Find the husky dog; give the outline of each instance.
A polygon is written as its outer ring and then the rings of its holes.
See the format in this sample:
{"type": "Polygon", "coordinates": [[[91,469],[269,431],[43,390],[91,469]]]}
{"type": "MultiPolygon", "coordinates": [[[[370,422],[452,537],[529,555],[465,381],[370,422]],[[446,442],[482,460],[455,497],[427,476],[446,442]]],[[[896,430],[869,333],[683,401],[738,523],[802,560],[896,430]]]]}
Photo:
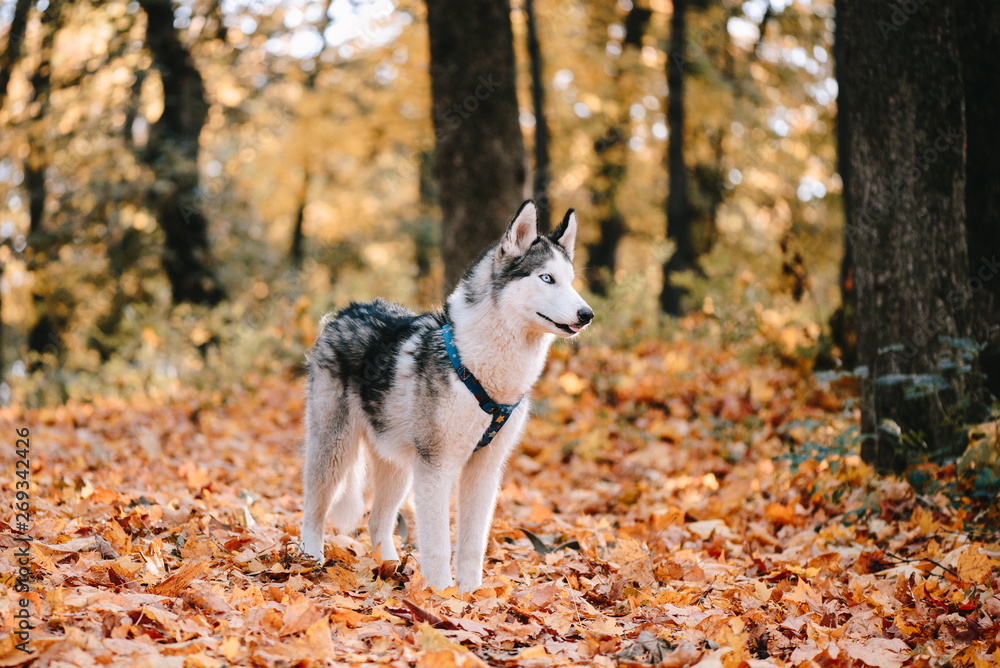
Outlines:
{"type": "Polygon", "coordinates": [[[304,506],[301,544],[305,553],[323,563],[325,522],[329,513],[339,531],[353,531],[363,518],[366,481],[374,494],[368,526],[372,542],[385,561],[398,559],[393,539],[397,513],[412,484],[420,568],[428,583],[440,589],[452,585],[449,505],[452,488],[458,483],[456,573],[461,592],[474,590],[482,584],[482,564],[503,469],[521,435],[530,409],[527,395],[541,372],[554,337],[572,338],[592,321],[595,313],[572,287],[576,217],[571,209],[549,237],[536,234],[536,206],[530,201],[523,203],[500,240],[485,251],[467,271],[442,310],[420,315],[383,300],[353,304],[321,322],[321,331],[308,359],[303,482],[304,506]]]}

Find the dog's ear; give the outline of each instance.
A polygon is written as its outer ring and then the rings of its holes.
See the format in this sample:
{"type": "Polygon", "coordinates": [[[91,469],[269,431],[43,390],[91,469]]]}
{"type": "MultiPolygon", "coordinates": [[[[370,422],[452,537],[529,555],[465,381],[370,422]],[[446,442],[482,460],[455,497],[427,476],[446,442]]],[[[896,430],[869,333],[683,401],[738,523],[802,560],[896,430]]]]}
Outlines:
{"type": "Polygon", "coordinates": [[[511,221],[505,234],[500,243],[499,254],[501,258],[519,255],[528,250],[537,237],[537,217],[535,203],[528,199],[521,206],[511,221]]]}
{"type": "Polygon", "coordinates": [[[573,209],[569,209],[561,223],[549,236],[550,240],[565,249],[571,261],[573,260],[575,242],[577,230],[577,219],[573,209]]]}

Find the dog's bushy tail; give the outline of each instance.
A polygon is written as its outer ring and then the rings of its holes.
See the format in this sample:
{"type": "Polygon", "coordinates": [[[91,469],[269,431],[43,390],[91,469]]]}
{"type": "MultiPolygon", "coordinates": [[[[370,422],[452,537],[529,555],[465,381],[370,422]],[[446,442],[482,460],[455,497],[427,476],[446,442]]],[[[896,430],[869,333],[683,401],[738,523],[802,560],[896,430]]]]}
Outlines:
{"type": "Polygon", "coordinates": [[[323,558],[323,536],[328,513],[339,531],[354,531],[363,516],[363,485],[365,464],[360,445],[362,435],[360,425],[351,417],[344,386],[329,375],[310,367],[306,398],[303,482],[303,519],[301,542],[303,551],[322,562],[323,558]]]}

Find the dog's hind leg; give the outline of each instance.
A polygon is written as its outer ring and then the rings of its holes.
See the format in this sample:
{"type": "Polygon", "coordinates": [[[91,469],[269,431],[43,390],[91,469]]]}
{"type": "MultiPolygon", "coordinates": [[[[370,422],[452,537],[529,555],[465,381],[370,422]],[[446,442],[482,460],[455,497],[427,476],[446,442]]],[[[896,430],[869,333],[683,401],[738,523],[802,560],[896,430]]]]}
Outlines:
{"type": "Polygon", "coordinates": [[[399,507],[408,493],[411,481],[408,471],[389,461],[383,459],[373,452],[370,459],[372,487],[373,493],[372,509],[369,518],[369,532],[374,550],[379,547],[382,560],[387,561],[398,560],[393,537],[399,507]]]}
{"type": "Polygon", "coordinates": [[[341,488],[336,494],[328,512],[328,517],[340,533],[350,533],[355,531],[360,524],[364,514],[364,498],[366,467],[365,458],[361,448],[356,448],[355,460],[346,473],[341,488]]]}
{"type": "Polygon", "coordinates": [[[358,456],[358,433],[350,418],[343,386],[320,370],[307,384],[306,431],[304,448],[303,491],[304,506],[301,545],[303,551],[321,563],[324,559],[323,541],[326,517],[332,501],[338,492],[343,493],[344,483],[355,467],[358,456]]]}

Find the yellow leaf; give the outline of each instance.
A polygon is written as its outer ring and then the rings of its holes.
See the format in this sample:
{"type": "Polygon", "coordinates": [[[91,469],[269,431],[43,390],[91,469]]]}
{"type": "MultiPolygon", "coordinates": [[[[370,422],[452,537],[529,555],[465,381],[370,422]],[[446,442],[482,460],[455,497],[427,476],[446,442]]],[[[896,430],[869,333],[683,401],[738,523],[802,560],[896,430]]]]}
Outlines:
{"type": "Polygon", "coordinates": [[[963,581],[976,582],[980,582],[991,572],[993,568],[997,567],[1000,563],[977,551],[971,548],[964,552],[959,556],[956,570],[963,581]]]}
{"type": "Polygon", "coordinates": [[[187,588],[192,581],[209,571],[209,563],[205,561],[200,562],[189,563],[182,566],[162,582],[148,589],[150,593],[168,597],[175,597],[182,591],[187,588]]]}
{"type": "Polygon", "coordinates": [[[417,637],[422,651],[435,652],[443,650],[460,651],[464,651],[462,647],[448,639],[438,631],[425,622],[423,622],[417,628],[417,637]]]}
{"type": "Polygon", "coordinates": [[[417,626],[417,639],[421,649],[424,653],[417,667],[435,668],[468,667],[485,668],[486,664],[473,654],[460,645],[451,641],[438,631],[425,622],[417,626]]]}
{"type": "Polygon", "coordinates": [[[224,657],[231,662],[234,661],[238,654],[240,646],[240,638],[237,636],[228,636],[223,639],[221,652],[222,651],[224,657]]]}
{"type": "Polygon", "coordinates": [[[530,659],[543,658],[549,655],[543,645],[536,645],[525,649],[517,655],[516,659],[519,661],[530,659]]]}

